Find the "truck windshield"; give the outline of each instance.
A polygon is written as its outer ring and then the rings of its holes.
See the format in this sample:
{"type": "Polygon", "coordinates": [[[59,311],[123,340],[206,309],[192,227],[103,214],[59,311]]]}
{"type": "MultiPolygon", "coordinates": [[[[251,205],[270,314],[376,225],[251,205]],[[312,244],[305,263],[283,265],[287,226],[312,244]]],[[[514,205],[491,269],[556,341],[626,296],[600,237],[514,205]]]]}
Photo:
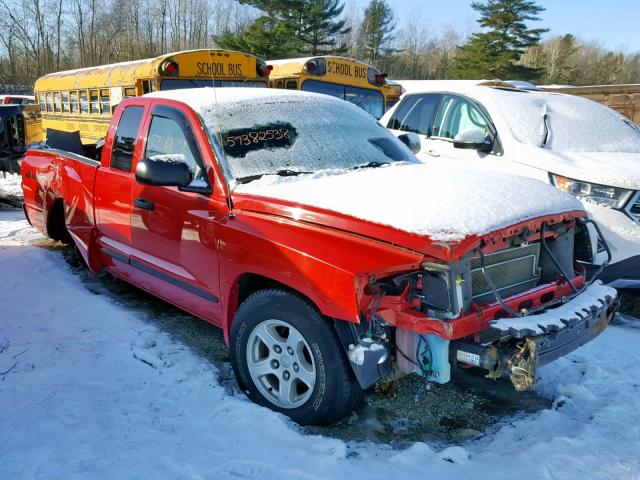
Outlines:
{"type": "Polygon", "coordinates": [[[523,143],[535,146],[542,146],[551,150],[569,152],[607,152],[640,153],[640,130],[614,111],[595,102],[575,96],[528,92],[510,92],[495,90],[492,94],[493,99],[516,139],[523,143]]]}
{"type": "Polygon", "coordinates": [[[393,135],[362,110],[346,103],[320,97],[306,97],[279,96],[275,95],[246,101],[212,105],[201,110],[201,114],[210,134],[223,149],[226,160],[226,175],[237,181],[244,181],[270,174],[291,176],[297,173],[308,173],[329,170],[333,173],[356,168],[375,167],[398,162],[419,163],[408,148],[393,135]]]}

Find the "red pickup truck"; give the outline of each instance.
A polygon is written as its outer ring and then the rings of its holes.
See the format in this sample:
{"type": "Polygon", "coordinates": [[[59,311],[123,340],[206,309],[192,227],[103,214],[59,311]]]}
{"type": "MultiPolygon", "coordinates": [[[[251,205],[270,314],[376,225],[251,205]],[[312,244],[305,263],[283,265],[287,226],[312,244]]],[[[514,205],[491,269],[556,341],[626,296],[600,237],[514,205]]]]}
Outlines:
{"type": "Polygon", "coordinates": [[[222,328],[239,385],[252,400],[281,412],[303,424],[327,424],[355,409],[364,389],[383,379],[416,372],[433,382],[448,383],[452,367],[486,368],[490,378],[509,377],[518,390],[535,384],[536,368],[586,343],[605,328],[616,308],[616,291],[586,277],[584,264],[590,261],[597,240],[579,202],[556,189],[530,179],[456,168],[446,169],[419,164],[411,152],[416,140],[412,133],[397,138],[356,107],[331,97],[301,92],[228,88],[159,92],[121,102],[114,115],[98,162],[81,154],[52,149],[30,150],[22,163],[25,214],[33,226],[56,240],[75,243],[92,272],[105,270],[222,328]]]}

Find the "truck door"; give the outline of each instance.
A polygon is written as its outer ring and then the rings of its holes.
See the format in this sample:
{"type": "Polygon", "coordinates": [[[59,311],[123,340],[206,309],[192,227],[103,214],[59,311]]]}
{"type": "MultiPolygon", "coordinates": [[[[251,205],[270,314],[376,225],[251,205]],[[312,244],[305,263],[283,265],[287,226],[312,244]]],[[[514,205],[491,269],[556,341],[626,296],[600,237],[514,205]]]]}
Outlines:
{"type": "Polygon", "coordinates": [[[94,193],[97,225],[101,234],[100,241],[103,251],[112,258],[127,262],[131,246],[131,186],[134,181],[134,175],[132,171],[134,153],[142,147],[139,132],[142,127],[142,123],[145,107],[136,105],[126,107],[117,121],[117,126],[112,145],[106,145],[102,165],[97,171],[96,176],[94,193]]]}
{"type": "Polygon", "coordinates": [[[178,305],[205,318],[215,320],[220,309],[218,238],[219,219],[226,215],[228,211],[210,200],[212,189],[203,154],[194,133],[194,126],[184,113],[172,106],[155,104],[147,123],[146,145],[140,155],[157,160],[186,162],[192,173],[193,182],[188,188],[149,186],[134,182],[131,193],[132,214],[132,238],[135,249],[132,254],[131,265],[146,273],[149,289],[178,305]]]}

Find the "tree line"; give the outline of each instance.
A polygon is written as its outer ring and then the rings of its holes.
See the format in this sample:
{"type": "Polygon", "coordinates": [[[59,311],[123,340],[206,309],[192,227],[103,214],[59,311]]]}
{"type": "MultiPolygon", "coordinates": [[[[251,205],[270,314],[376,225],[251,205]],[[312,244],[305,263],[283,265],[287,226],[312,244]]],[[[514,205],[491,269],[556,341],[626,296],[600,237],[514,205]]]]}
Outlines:
{"type": "Polygon", "coordinates": [[[488,0],[473,2],[472,6],[478,15],[478,29],[470,35],[450,27],[436,27],[419,14],[401,23],[386,0],[370,0],[364,10],[342,0],[0,0],[0,84],[30,85],[40,76],[50,72],[157,56],[167,52],[199,48],[230,48],[255,54],[266,59],[326,54],[340,54],[360,59],[399,79],[501,78],[530,80],[543,84],[597,84],[640,83],[640,54],[609,50],[599,43],[580,39],[570,34],[550,37],[538,18],[543,9],[533,0],[488,0]]]}

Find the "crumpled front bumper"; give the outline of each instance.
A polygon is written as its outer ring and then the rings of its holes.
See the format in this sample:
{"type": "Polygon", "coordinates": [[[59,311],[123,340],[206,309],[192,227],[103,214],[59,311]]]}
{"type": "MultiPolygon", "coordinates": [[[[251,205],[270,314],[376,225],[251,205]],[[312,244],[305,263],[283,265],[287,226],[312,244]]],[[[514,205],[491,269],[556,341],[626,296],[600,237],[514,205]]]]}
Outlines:
{"type": "Polygon", "coordinates": [[[502,338],[510,337],[516,339],[528,340],[535,343],[536,361],[536,366],[541,366],[567,354],[592,340],[606,328],[617,308],[617,293],[615,289],[596,281],[568,302],[558,307],[545,311],[544,313],[517,318],[506,318],[497,320],[491,323],[491,329],[498,330],[502,338]]]}

